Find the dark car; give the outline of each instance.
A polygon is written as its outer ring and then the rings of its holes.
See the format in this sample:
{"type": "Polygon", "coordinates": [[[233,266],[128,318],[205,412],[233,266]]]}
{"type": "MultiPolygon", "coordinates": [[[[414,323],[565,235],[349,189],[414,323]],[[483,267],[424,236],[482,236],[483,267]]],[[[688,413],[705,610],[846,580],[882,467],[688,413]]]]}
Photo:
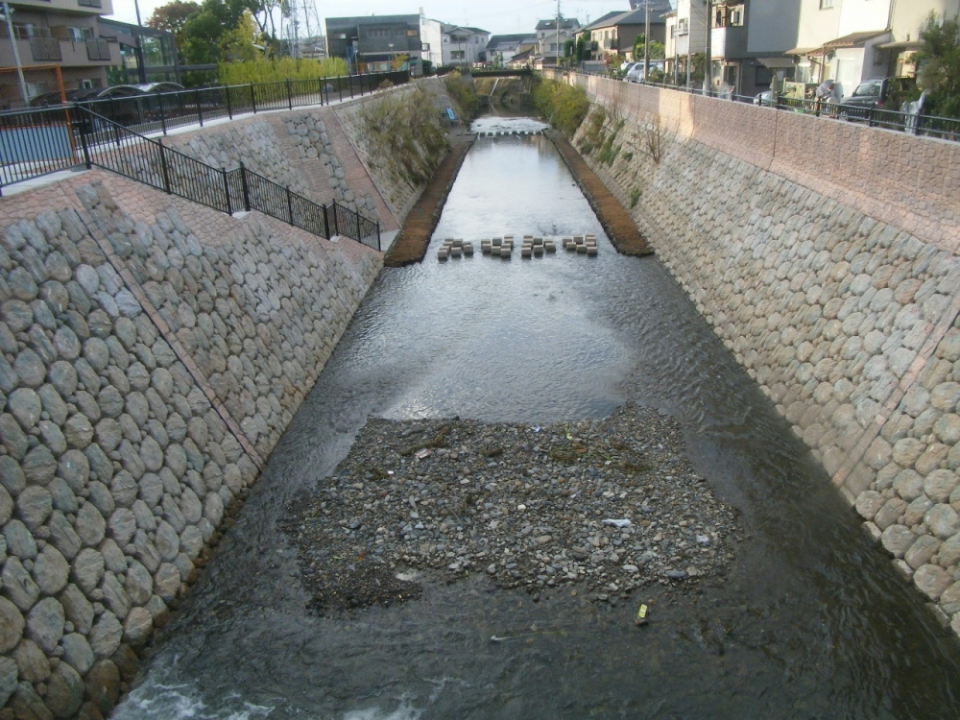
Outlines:
{"type": "Polygon", "coordinates": [[[838,114],[841,119],[850,120],[861,120],[868,119],[875,115],[877,110],[899,111],[902,102],[908,99],[915,89],[915,81],[911,78],[875,78],[861,82],[850,96],[844,98],[840,104],[838,114]]]}

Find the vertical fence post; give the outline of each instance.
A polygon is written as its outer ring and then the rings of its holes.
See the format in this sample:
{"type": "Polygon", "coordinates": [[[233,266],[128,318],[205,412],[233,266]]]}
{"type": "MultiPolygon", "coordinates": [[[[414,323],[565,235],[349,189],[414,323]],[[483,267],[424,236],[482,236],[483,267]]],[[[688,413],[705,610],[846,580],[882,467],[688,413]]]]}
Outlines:
{"type": "Polygon", "coordinates": [[[294,225],[294,217],[293,212],[291,192],[288,186],[285,188],[286,192],[287,202],[289,218],[289,224],[294,225]]]}
{"type": "Polygon", "coordinates": [[[240,167],[241,185],[245,210],[249,212],[251,209],[250,198],[245,166],[241,160],[240,167]]]}
{"type": "Polygon", "coordinates": [[[168,165],[166,160],[165,147],[162,142],[162,138],[158,138],[157,142],[158,142],[160,149],[161,168],[164,186],[164,190],[167,194],[171,194],[171,190],[168,165]]]}
{"type": "Polygon", "coordinates": [[[330,231],[330,227],[328,215],[328,207],[325,205],[320,205],[323,212],[324,236],[329,240],[331,236],[330,231]]]}
{"type": "Polygon", "coordinates": [[[225,93],[225,97],[228,113],[228,118],[232,120],[233,117],[232,112],[232,106],[230,98],[230,88],[229,84],[224,86],[225,93]]]}
{"type": "Polygon", "coordinates": [[[84,108],[77,107],[77,112],[79,113],[78,122],[79,135],[86,169],[91,169],[92,165],[87,138],[86,126],[89,122],[91,129],[93,120],[84,108]]]}
{"type": "Polygon", "coordinates": [[[377,220],[376,224],[377,246],[376,250],[381,251],[381,230],[379,220],[377,220]]]}
{"type": "Polygon", "coordinates": [[[324,78],[318,78],[318,87],[320,99],[320,105],[322,106],[324,103],[324,78]]]}
{"type": "Polygon", "coordinates": [[[196,110],[200,126],[203,127],[203,118],[200,99],[200,92],[199,88],[195,90],[195,98],[196,110]]]}
{"type": "Polygon", "coordinates": [[[157,96],[162,133],[165,137],[167,135],[167,131],[165,119],[165,115],[163,105],[163,96],[161,92],[157,90],[157,96]]]}
{"type": "Polygon", "coordinates": [[[253,83],[251,81],[250,86],[250,90],[252,111],[255,115],[257,111],[255,95],[255,88],[253,83]]]}
{"type": "Polygon", "coordinates": [[[228,176],[227,172],[225,168],[221,168],[221,172],[223,180],[223,184],[225,192],[226,199],[227,213],[231,215],[233,214],[230,194],[230,190],[228,176]]]}
{"type": "Polygon", "coordinates": [[[363,239],[362,236],[361,223],[361,219],[360,214],[355,212],[356,225],[356,229],[357,235],[356,237],[357,241],[362,243],[363,239]]]}
{"type": "Polygon", "coordinates": [[[286,79],[286,86],[288,98],[288,109],[291,110],[293,109],[292,100],[292,91],[290,79],[286,79]]]}
{"type": "Polygon", "coordinates": [[[334,222],[333,233],[338,235],[340,234],[339,225],[339,214],[337,211],[337,204],[335,200],[333,200],[330,207],[333,209],[333,218],[334,222]]]}

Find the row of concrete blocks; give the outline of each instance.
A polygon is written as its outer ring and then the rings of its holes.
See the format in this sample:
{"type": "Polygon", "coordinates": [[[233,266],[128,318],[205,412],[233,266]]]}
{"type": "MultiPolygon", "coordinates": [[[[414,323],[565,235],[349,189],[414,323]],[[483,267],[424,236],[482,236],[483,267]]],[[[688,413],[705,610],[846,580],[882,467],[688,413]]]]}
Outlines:
{"type": "MultiPolygon", "coordinates": [[[[536,258],[555,253],[557,248],[555,241],[529,235],[524,235],[521,246],[521,257],[525,259],[536,258]]],[[[473,242],[461,239],[446,238],[438,250],[438,260],[444,262],[451,258],[472,257],[474,253],[473,242]]],[[[511,259],[514,246],[514,236],[509,235],[480,241],[482,254],[507,260],[511,259]]],[[[582,236],[563,237],[562,246],[569,252],[595,257],[597,253],[596,235],[589,234],[582,236]]]]}
{"type": "Polygon", "coordinates": [[[584,254],[590,257],[595,257],[598,253],[596,237],[593,233],[582,236],[565,237],[562,241],[563,246],[568,252],[580,254],[584,254]]]}

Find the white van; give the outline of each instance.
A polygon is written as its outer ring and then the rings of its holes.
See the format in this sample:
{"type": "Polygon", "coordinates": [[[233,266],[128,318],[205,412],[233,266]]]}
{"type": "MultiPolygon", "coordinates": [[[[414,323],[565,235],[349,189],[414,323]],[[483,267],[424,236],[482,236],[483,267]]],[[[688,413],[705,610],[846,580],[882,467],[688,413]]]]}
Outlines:
{"type": "MultiPolygon", "coordinates": [[[[624,80],[631,82],[642,82],[644,79],[644,63],[640,61],[627,71],[624,80]]],[[[665,60],[661,59],[651,59],[649,62],[649,67],[651,71],[657,70],[663,73],[665,65],[665,60]]]]}

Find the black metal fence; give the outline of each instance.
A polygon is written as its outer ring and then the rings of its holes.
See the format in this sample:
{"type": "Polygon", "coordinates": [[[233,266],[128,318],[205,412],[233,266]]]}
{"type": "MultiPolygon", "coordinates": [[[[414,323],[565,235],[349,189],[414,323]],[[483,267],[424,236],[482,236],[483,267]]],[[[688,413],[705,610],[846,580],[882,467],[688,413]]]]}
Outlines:
{"type": "Polygon", "coordinates": [[[78,136],[83,163],[88,167],[96,166],[109,170],[167,192],[229,214],[243,210],[255,210],[324,238],[342,235],[380,251],[380,229],[378,223],[334,202],[327,206],[312,201],[240,165],[232,170],[218,169],[164,145],[161,139],[151,139],[115,123],[84,108],[78,108],[78,136]]]}
{"type": "Polygon", "coordinates": [[[91,101],[55,107],[0,113],[0,195],[3,187],[54,172],[75,168],[85,162],[81,152],[81,137],[102,133],[102,120],[144,135],[158,133],[166,136],[171,129],[251,113],[327,104],[371,93],[387,84],[399,85],[409,82],[408,71],[391,72],[306,80],[296,80],[235,86],[223,86],[91,101]]]}
{"type": "MultiPolygon", "coordinates": [[[[913,135],[931,137],[953,141],[960,141],[960,119],[915,114],[882,108],[861,107],[839,103],[829,103],[816,99],[800,98],[764,93],[754,96],[744,96],[714,91],[706,93],[700,88],[672,84],[668,75],[660,82],[639,81],[642,85],[735,101],[842,121],[863,123],[869,126],[904,132],[913,135]]],[[[593,75],[614,80],[609,74],[586,72],[572,69],[560,71],[586,76],[593,75]]]]}

